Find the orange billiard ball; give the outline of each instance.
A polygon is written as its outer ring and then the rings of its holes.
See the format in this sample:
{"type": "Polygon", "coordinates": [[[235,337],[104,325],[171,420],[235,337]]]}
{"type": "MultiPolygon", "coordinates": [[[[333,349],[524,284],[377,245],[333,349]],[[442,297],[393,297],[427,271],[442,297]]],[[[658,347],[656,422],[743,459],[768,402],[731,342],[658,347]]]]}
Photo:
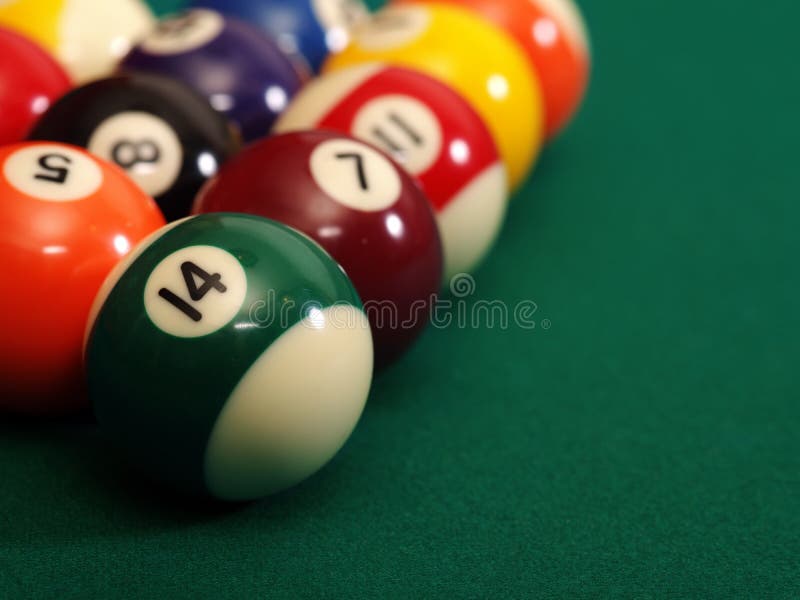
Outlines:
{"type": "Polygon", "coordinates": [[[75,147],[54,143],[25,143],[0,147],[0,262],[3,266],[0,311],[0,410],[29,414],[59,414],[81,409],[87,405],[82,382],[82,353],[84,332],[92,303],[105,278],[117,263],[141,240],[164,225],[164,219],[153,200],[119,169],[75,147]]]}
{"type": "Polygon", "coordinates": [[[567,125],[579,108],[587,89],[591,70],[591,55],[588,31],[579,9],[573,0],[432,0],[395,0],[394,4],[421,4],[440,3],[453,4],[472,10],[512,35],[523,48],[539,77],[544,99],[546,118],[546,138],[552,139],[567,125]]]}

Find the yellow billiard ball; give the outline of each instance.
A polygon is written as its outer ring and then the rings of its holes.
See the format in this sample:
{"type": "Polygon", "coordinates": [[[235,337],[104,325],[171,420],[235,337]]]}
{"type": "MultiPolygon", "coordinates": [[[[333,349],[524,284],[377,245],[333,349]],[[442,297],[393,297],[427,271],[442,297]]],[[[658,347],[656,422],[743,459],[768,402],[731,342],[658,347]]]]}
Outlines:
{"type": "Polygon", "coordinates": [[[579,109],[588,86],[592,61],[588,29],[578,6],[573,0],[392,0],[396,4],[416,4],[445,3],[468,9],[503,30],[516,39],[528,56],[531,66],[538,75],[543,91],[546,113],[546,137],[551,140],[562,131],[579,109]]]}
{"type": "Polygon", "coordinates": [[[155,19],[148,7],[139,0],[0,0],[0,25],[17,31],[36,41],[51,52],[63,64],[76,84],[109,75],[135,43],[155,26],[155,19]]]}
{"type": "Polygon", "coordinates": [[[542,146],[544,134],[544,111],[542,94],[538,80],[530,68],[523,50],[511,37],[466,9],[441,4],[389,6],[354,29],[351,45],[341,53],[330,58],[322,70],[328,72],[359,64],[377,62],[403,66],[421,71],[447,84],[468,100],[490,129],[508,170],[511,185],[515,190],[522,184],[535,161],[542,146]]]}

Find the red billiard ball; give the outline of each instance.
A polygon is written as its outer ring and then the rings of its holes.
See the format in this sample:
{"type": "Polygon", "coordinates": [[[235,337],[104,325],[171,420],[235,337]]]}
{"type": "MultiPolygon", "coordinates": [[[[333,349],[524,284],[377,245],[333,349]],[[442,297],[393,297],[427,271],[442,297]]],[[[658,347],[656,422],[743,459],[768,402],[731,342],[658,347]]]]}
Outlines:
{"type": "Polygon", "coordinates": [[[444,250],[446,281],[459,274],[472,271],[490,250],[503,224],[509,194],[506,170],[489,130],[475,110],[457,93],[442,83],[420,72],[398,67],[370,64],[325,74],[307,86],[295,99],[275,126],[276,132],[321,128],[341,131],[381,148],[419,180],[436,213],[444,250]]]}
{"type": "Polygon", "coordinates": [[[5,28],[0,28],[0,145],[19,142],[23,140],[36,120],[45,112],[54,101],[70,89],[70,79],[60,65],[46,51],[30,40],[5,28]]]}
{"type": "Polygon", "coordinates": [[[400,356],[411,344],[425,326],[442,277],[442,250],[436,222],[428,200],[413,179],[388,157],[373,147],[349,137],[327,131],[316,130],[275,136],[254,144],[224,165],[218,176],[208,183],[195,203],[195,213],[238,212],[263,216],[293,227],[316,241],[336,259],[352,280],[363,301],[372,327],[378,365],[384,366],[400,356]]]}
{"type": "Polygon", "coordinates": [[[578,109],[587,89],[591,67],[591,55],[588,32],[582,15],[573,0],[394,0],[394,4],[444,2],[473,10],[513,36],[525,51],[541,82],[544,97],[546,117],[546,138],[553,138],[566,126],[578,109]]]}
{"type": "Polygon", "coordinates": [[[47,142],[11,145],[0,148],[0,262],[3,266],[2,309],[0,313],[0,410],[32,414],[64,413],[83,408],[87,403],[82,384],[82,348],[87,319],[95,296],[109,272],[139,241],[165,224],[156,204],[118,168],[93,157],[76,147],[47,142]]]}

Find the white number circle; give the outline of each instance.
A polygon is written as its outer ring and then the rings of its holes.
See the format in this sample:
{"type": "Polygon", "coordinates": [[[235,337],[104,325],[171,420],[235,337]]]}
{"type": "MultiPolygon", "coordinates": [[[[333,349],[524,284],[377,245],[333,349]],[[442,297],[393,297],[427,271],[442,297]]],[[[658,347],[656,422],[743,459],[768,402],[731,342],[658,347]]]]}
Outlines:
{"type": "Polygon", "coordinates": [[[224,328],[240,310],[247,294],[247,276],[240,263],[234,256],[222,249],[211,246],[190,246],[177,251],[161,261],[151,274],[145,286],[144,303],[148,317],[159,329],[172,336],[184,338],[196,338],[205,336],[224,328]]]}
{"type": "Polygon", "coordinates": [[[58,144],[37,144],[19,150],[8,157],[3,166],[4,177],[13,187],[24,194],[40,200],[59,202],[77,201],[89,197],[101,187],[104,178],[100,166],[92,158],[77,150],[58,144]]]}
{"type": "Polygon", "coordinates": [[[317,185],[329,196],[341,204],[349,208],[366,212],[376,212],[387,209],[396,203],[402,191],[402,182],[395,166],[381,154],[372,148],[359,142],[345,139],[336,139],[321,143],[313,152],[310,159],[310,170],[317,185]]]}
{"type": "Polygon", "coordinates": [[[427,31],[431,19],[430,14],[424,7],[410,6],[388,7],[377,13],[354,30],[353,38],[364,50],[373,51],[391,50],[412,43],[427,31]]]}
{"type": "Polygon", "coordinates": [[[224,18],[214,11],[200,9],[192,10],[161,22],[155,30],[141,42],[140,49],[150,54],[163,55],[174,55],[188,52],[206,45],[220,35],[225,25],[224,18]]]}
{"type": "Polygon", "coordinates": [[[180,140],[170,125],[165,121],[149,113],[143,112],[124,112],[111,117],[100,124],[93,134],[88,145],[89,152],[115,163],[126,171],[131,178],[149,195],[157,197],[169,190],[173,185],[180,173],[183,161],[183,150],[180,140]]]}
{"type": "Polygon", "coordinates": [[[442,128],[437,117],[428,106],[411,97],[402,95],[392,95],[377,98],[366,104],[358,113],[353,123],[352,130],[354,137],[367,140],[390,154],[413,175],[418,175],[428,170],[438,159],[442,150],[443,140],[442,128]]]}

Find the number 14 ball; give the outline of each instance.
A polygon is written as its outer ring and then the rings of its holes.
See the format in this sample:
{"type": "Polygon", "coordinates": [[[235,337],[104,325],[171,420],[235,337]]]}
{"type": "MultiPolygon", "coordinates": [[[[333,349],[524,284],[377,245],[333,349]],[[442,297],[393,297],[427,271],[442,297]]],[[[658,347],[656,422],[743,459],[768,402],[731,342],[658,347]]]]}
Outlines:
{"type": "Polygon", "coordinates": [[[100,427],[140,468],[183,492],[232,501],[250,501],[292,486],[319,470],[342,447],[361,415],[371,385],[373,348],[368,323],[355,290],[337,263],[309,238],[278,223],[246,215],[220,214],[185,219],[151,236],[114,270],[99,293],[90,320],[86,360],[90,394],[100,427]]]}

